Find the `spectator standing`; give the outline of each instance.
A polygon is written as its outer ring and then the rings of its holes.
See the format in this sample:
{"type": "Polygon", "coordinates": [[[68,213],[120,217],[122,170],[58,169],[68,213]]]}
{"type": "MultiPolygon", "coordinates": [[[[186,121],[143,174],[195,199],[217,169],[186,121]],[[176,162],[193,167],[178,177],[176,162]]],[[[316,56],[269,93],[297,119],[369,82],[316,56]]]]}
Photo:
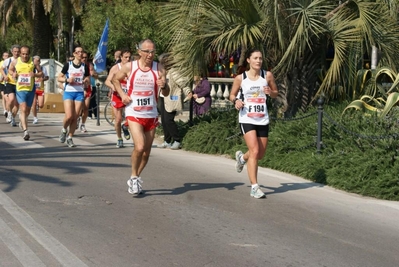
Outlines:
{"type": "MultiPolygon", "coordinates": [[[[167,97],[160,93],[159,102],[159,106],[161,117],[161,121],[164,134],[164,142],[157,147],[164,148],[170,148],[175,151],[181,147],[181,139],[176,122],[175,121],[175,116],[182,111],[183,107],[182,97],[184,91],[186,94],[190,92],[190,88],[186,86],[189,83],[183,79],[178,77],[175,69],[172,68],[168,71],[166,76],[170,91],[167,97]]],[[[161,61],[163,64],[163,57],[161,61]]]]}

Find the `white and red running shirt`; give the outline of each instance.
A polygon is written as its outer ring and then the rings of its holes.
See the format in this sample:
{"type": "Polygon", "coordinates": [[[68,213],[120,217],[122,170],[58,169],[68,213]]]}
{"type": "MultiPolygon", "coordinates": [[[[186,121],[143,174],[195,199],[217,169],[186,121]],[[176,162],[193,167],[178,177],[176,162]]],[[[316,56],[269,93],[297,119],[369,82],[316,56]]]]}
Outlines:
{"type": "Polygon", "coordinates": [[[159,77],[158,70],[158,62],[153,62],[151,69],[147,71],[140,69],[138,61],[132,61],[131,71],[127,81],[128,90],[128,94],[131,98],[132,102],[125,107],[125,113],[126,117],[132,116],[138,118],[158,118],[157,104],[158,88],[156,81],[159,77]]]}

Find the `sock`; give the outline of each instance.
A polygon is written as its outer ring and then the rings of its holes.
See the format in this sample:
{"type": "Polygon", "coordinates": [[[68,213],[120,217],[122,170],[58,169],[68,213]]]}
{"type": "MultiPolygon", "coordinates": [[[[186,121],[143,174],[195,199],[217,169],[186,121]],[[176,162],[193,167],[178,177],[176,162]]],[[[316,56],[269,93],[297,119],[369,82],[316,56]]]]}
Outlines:
{"type": "Polygon", "coordinates": [[[34,120],[38,118],[37,117],[33,117],[34,120]]]}
{"type": "Polygon", "coordinates": [[[124,140],[122,138],[118,138],[118,142],[120,140],[124,140]]]}
{"type": "Polygon", "coordinates": [[[68,136],[67,139],[72,139],[72,137],[70,136],[68,136]]]}
{"type": "Polygon", "coordinates": [[[258,187],[258,186],[257,182],[256,184],[252,184],[251,186],[252,190],[256,187],[258,187]]]}
{"type": "Polygon", "coordinates": [[[62,128],[62,132],[65,133],[68,131],[64,128],[62,128]]]}
{"type": "Polygon", "coordinates": [[[240,159],[241,164],[245,164],[246,162],[243,157],[243,154],[242,156],[241,154],[240,159]]]}

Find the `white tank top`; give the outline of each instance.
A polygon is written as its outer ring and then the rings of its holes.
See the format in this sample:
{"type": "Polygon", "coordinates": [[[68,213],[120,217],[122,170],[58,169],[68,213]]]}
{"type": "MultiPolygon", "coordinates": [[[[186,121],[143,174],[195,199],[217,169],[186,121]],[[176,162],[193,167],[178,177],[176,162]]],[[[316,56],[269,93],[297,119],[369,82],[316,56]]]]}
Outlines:
{"type": "Polygon", "coordinates": [[[69,68],[66,75],[67,78],[73,77],[74,81],[69,83],[65,85],[65,92],[84,92],[84,88],[83,83],[85,71],[85,66],[83,62],[79,68],[75,68],[70,60],[69,64],[69,68]]]}
{"type": "Polygon", "coordinates": [[[126,116],[132,116],[138,118],[158,118],[157,103],[158,86],[156,85],[156,81],[159,77],[158,72],[158,62],[153,62],[151,69],[147,71],[143,71],[139,66],[137,61],[133,61],[131,67],[131,72],[128,78],[127,82],[128,90],[128,94],[132,100],[130,104],[125,107],[125,112],[126,116]]]}
{"type": "Polygon", "coordinates": [[[266,102],[267,97],[264,92],[264,86],[267,86],[267,82],[265,78],[267,72],[262,70],[260,71],[264,73],[255,81],[253,81],[248,78],[246,73],[243,73],[241,87],[239,97],[244,102],[244,106],[239,112],[239,123],[242,123],[258,125],[265,125],[269,124],[269,119],[266,102]]]}

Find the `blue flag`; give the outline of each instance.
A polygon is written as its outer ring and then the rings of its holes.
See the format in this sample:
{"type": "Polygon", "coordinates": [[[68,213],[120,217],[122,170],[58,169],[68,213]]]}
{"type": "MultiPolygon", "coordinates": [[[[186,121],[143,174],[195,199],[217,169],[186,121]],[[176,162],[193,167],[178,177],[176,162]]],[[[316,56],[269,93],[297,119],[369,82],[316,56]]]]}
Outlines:
{"type": "Polygon", "coordinates": [[[93,60],[94,67],[96,71],[97,72],[101,72],[106,70],[106,58],[108,43],[109,22],[109,19],[107,19],[98,47],[97,51],[93,60]]]}

